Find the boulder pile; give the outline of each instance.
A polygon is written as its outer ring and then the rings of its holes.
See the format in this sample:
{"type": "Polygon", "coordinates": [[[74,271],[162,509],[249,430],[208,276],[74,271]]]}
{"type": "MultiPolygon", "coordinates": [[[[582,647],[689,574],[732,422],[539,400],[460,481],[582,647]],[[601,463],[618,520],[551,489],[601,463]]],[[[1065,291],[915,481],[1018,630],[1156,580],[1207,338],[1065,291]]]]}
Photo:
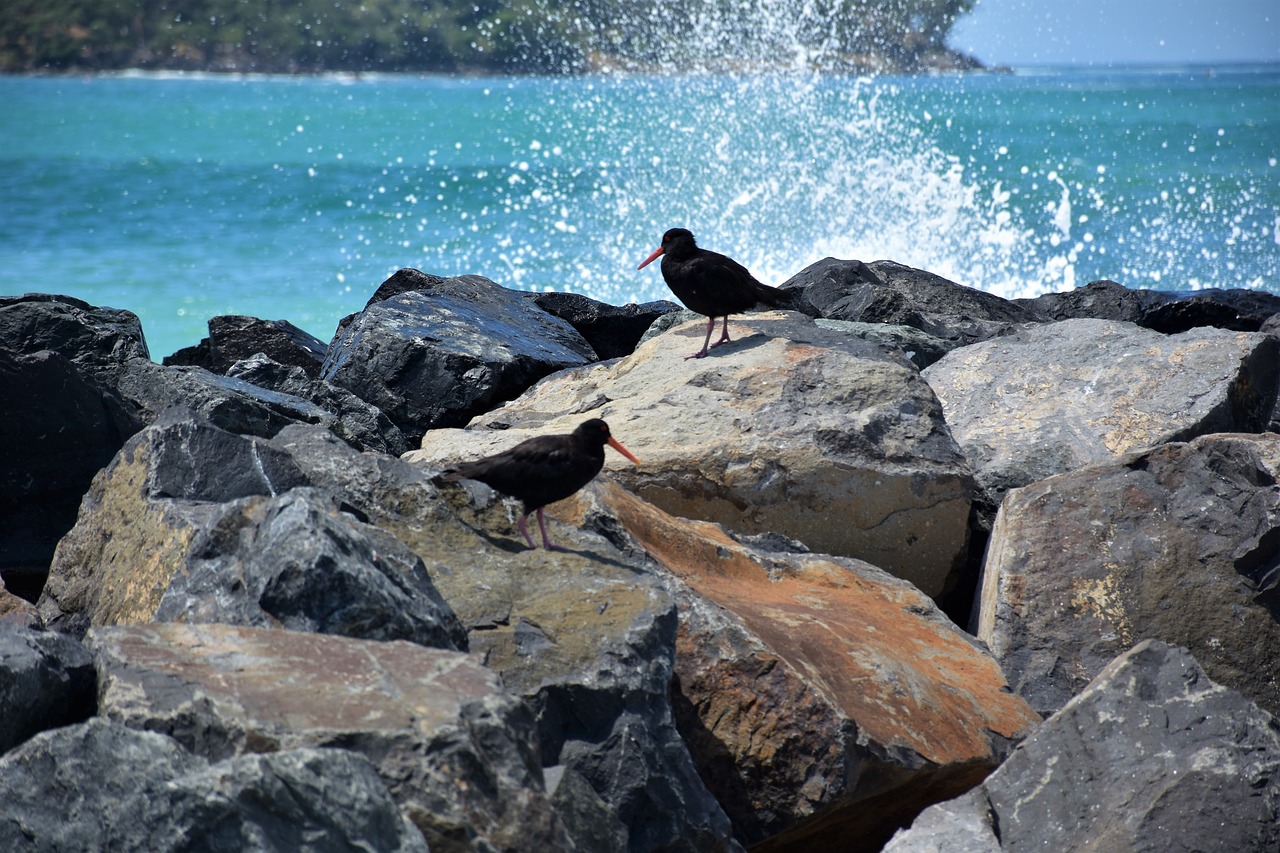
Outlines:
{"type": "Polygon", "coordinates": [[[176,850],[197,838],[218,849],[686,853],[757,851],[1275,850],[1280,841],[1280,297],[1248,291],[1152,292],[1105,281],[1031,300],[1005,300],[896,263],[824,259],[784,284],[796,308],[735,319],[736,340],[690,361],[706,322],[668,302],[615,307],[573,294],[522,294],[475,275],[446,279],[409,269],[395,273],[326,345],[286,321],[214,317],[208,339],[155,364],[134,314],[51,294],[0,298],[0,565],[0,850],[176,850]],[[448,467],[601,417],[641,464],[614,458],[589,486],[546,510],[559,550],[528,549],[514,524],[523,506],[477,482],[444,479],[448,467]]]}

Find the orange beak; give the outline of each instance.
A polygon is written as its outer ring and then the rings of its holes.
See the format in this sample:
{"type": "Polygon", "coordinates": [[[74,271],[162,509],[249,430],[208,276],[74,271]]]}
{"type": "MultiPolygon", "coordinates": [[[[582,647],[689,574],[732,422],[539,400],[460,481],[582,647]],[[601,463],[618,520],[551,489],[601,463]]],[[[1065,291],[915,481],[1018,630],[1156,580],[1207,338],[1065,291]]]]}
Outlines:
{"type": "Polygon", "coordinates": [[[607,443],[613,448],[636,465],[640,464],[639,460],[613,437],[610,437],[607,443]]]}
{"type": "Polygon", "coordinates": [[[660,246],[637,267],[638,270],[643,268],[664,254],[664,248],[660,246]]]}

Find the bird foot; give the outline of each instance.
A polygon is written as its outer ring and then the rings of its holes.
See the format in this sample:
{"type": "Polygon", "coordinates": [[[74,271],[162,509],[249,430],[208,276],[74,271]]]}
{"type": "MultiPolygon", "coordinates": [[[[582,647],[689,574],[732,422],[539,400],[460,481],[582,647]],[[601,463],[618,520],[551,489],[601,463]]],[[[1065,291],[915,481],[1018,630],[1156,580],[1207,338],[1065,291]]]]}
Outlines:
{"type": "Polygon", "coordinates": [[[699,359],[705,357],[708,353],[708,349],[704,349],[684,357],[684,360],[695,359],[699,359]]]}

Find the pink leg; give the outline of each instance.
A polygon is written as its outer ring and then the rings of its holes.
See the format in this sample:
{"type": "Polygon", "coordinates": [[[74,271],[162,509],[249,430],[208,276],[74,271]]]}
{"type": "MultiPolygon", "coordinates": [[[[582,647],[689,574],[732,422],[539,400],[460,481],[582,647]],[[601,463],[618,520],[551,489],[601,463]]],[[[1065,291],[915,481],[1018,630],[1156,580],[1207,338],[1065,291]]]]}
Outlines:
{"type": "MultiPolygon", "coordinates": [[[[723,320],[723,332],[721,338],[714,344],[710,344],[711,348],[727,342],[731,342],[728,330],[728,315],[726,315],[723,320]]],[[[708,333],[708,341],[710,335],[708,333]]]]}
{"type": "MultiPolygon", "coordinates": [[[[526,523],[527,513],[522,513],[518,520],[518,528],[531,549],[536,547],[527,529],[526,523]]],[[[541,521],[541,515],[539,515],[539,521],[541,521]]]]}
{"type": "Polygon", "coordinates": [[[552,543],[548,536],[545,524],[543,508],[536,509],[536,514],[544,545],[547,550],[557,550],[562,551],[566,549],[552,543]]]}
{"type": "Polygon", "coordinates": [[[708,327],[704,344],[701,350],[685,357],[685,361],[692,358],[701,358],[706,356],[709,348],[708,346],[715,323],[714,317],[709,317],[708,327]]]}

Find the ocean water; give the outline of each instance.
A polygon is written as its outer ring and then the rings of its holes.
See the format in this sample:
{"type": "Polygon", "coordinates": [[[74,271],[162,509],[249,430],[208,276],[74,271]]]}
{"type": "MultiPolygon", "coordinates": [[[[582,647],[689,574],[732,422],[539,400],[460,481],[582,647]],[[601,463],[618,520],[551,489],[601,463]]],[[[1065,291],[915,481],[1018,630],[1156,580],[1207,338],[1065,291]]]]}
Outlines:
{"type": "Polygon", "coordinates": [[[200,341],[210,316],[237,313],[292,321],[323,340],[394,270],[409,266],[440,275],[478,273],[513,288],[569,290],[614,303],[668,297],[656,266],[635,270],[667,227],[689,226],[704,246],[731,254],[774,285],[822,257],[896,260],[1008,298],[1064,290],[1101,278],[1170,290],[1245,287],[1280,293],[1280,66],[1214,68],[1036,69],[1007,74],[866,78],[810,74],[603,76],[572,78],[114,76],[0,79],[0,295],[54,291],[139,314],[154,359],[200,341]]]}

